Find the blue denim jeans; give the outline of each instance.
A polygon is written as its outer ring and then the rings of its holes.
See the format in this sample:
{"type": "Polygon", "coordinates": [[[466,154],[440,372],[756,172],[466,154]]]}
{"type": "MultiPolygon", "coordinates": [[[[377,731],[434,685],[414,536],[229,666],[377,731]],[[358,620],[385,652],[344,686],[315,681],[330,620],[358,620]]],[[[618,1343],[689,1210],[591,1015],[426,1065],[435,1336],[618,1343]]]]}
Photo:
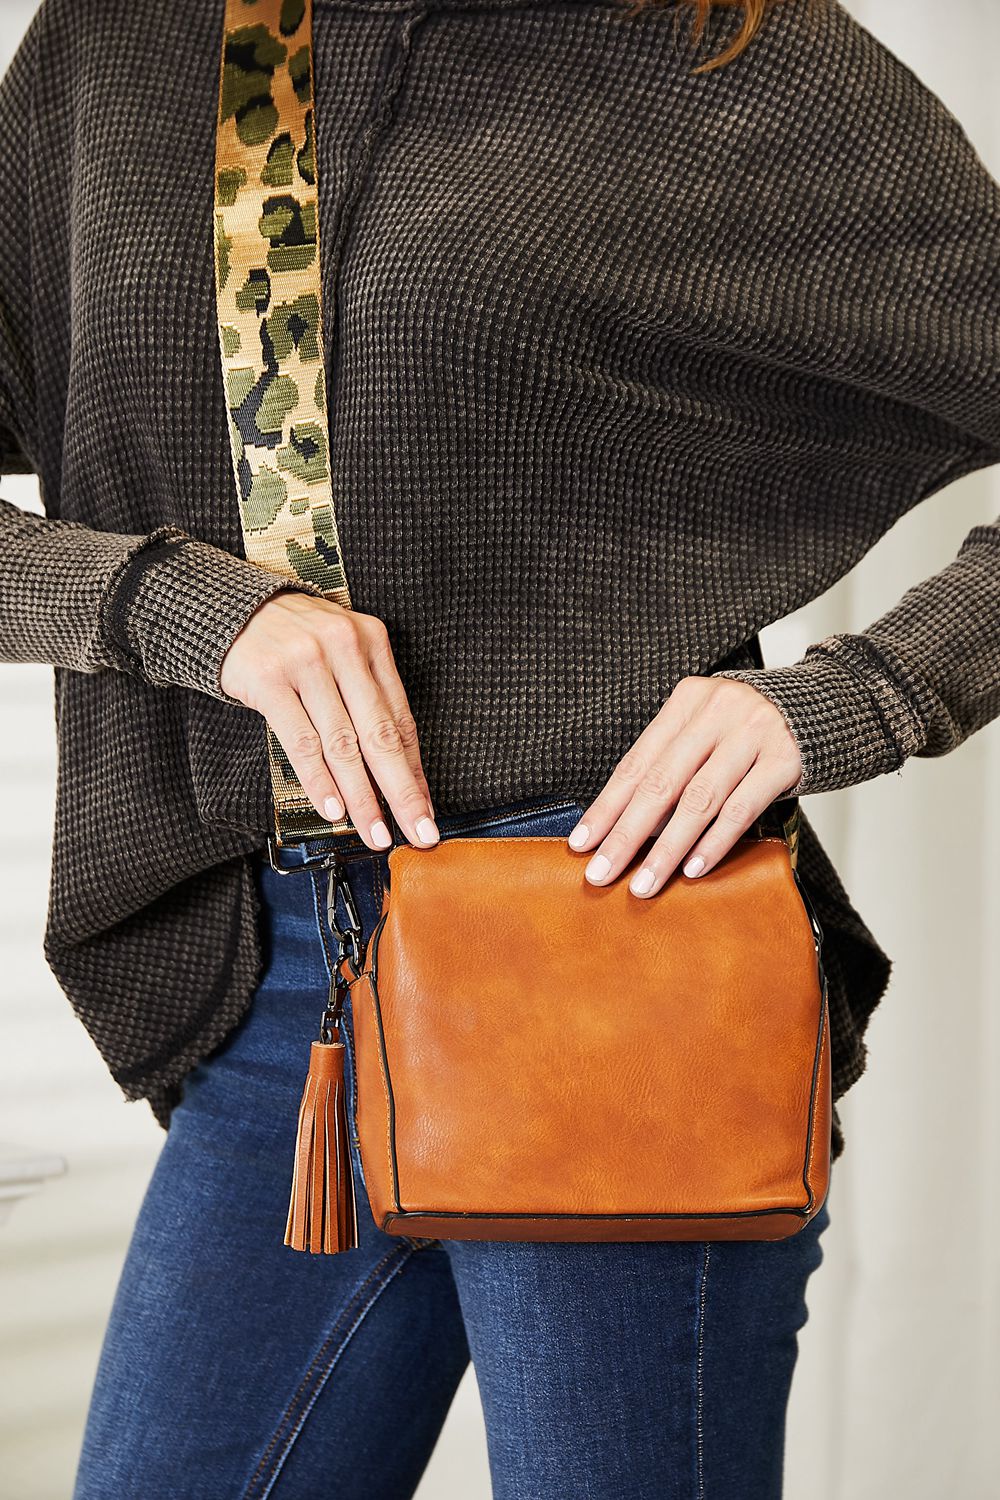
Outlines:
{"type": "MultiPolygon", "coordinates": [[[[75,1500],[404,1500],[418,1484],[471,1353],[485,1414],[494,1497],[501,1500],[774,1500],[781,1492],[785,1413],[810,1272],[819,1264],[826,1209],[799,1235],[776,1243],[551,1244],[413,1241],[386,1236],[371,1221],[355,1142],[360,1247],[332,1258],[296,1253],[282,1245],[298,1102],[327,987],[330,959],[323,875],[306,872],[281,877],[256,860],[265,966],[248,1015],[223,1046],[189,1074],[135,1227],[105,1338],[76,1483],[75,1500]]],[[[575,803],[536,804],[482,814],[479,832],[567,834],[582,810],[575,803]]],[[[373,855],[351,864],[349,877],[367,936],[374,925],[385,856],[373,855]]]]}

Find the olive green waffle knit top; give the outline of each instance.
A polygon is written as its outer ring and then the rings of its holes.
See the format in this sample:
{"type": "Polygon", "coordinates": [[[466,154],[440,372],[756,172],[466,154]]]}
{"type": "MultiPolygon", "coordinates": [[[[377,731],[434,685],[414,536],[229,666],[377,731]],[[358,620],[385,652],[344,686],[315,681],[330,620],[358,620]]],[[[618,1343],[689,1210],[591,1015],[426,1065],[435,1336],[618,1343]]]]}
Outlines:
{"type": "MultiPolygon", "coordinates": [[[[385,619],[422,737],[429,784],[439,813],[463,811],[545,793],[590,799],[683,674],[733,670],[778,704],[802,752],[801,795],[848,786],[953,748],[1000,711],[1000,525],[975,527],[955,559],[862,633],[829,636],[791,667],[755,668],[756,632],[831,586],[912,506],[1000,456],[1000,196],[957,122],[925,87],[837,5],[783,4],[737,63],[694,77],[685,29],[670,7],[630,18],[614,0],[317,0],[315,62],[333,487],[355,607],[385,619]]],[[[220,691],[220,661],[249,614],[278,587],[299,587],[245,561],[232,476],[215,316],[211,212],[222,0],[45,0],[0,90],[0,455],[3,470],[38,472],[46,519],[0,501],[0,658],[54,664],[60,772],[46,957],[128,1097],[148,1097],[164,1122],[185,1072],[228,1034],[249,1005],[262,963],[252,859],[271,829],[264,721],[220,691]]],[[[826,932],[836,1095],[862,1072],[866,1021],[885,986],[889,966],[806,824],[800,866],[826,932]]],[[[721,46],[738,16],[716,20],[707,44],[721,46]]]]}

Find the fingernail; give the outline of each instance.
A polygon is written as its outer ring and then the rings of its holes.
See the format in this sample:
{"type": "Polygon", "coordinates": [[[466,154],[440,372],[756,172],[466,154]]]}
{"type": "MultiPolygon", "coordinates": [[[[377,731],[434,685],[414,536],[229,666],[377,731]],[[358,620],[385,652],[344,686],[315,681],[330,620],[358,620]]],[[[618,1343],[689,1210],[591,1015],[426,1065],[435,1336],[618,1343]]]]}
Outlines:
{"type": "Polygon", "coordinates": [[[324,814],[328,821],[332,822],[336,822],[343,818],[345,811],[343,804],[335,796],[329,796],[324,803],[324,814]]]}
{"type": "Polygon", "coordinates": [[[585,874],[588,881],[600,881],[607,875],[611,868],[611,862],[604,855],[598,854],[593,857],[586,868],[585,874]]]}
{"type": "Polygon", "coordinates": [[[415,824],[415,831],[423,844],[433,844],[439,840],[439,832],[431,817],[424,816],[415,824]]]}
{"type": "Polygon", "coordinates": [[[372,839],[376,846],[382,848],[386,848],[391,844],[392,840],[389,830],[384,822],[380,820],[372,824],[370,832],[372,839]]]}
{"type": "Polygon", "coordinates": [[[705,867],[705,861],[703,857],[699,856],[694,856],[684,865],[683,870],[684,874],[689,877],[696,877],[701,874],[705,867]]]}
{"type": "Polygon", "coordinates": [[[568,842],[570,846],[575,849],[580,849],[585,845],[589,837],[589,828],[585,823],[581,822],[576,825],[569,835],[568,842]]]}
{"type": "Polygon", "coordinates": [[[650,892],[654,884],[655,879],[654,872],[647,867],[643,867],[635,876],[630,884],[630,890],[637,895],[644,895],[650,892]]]}

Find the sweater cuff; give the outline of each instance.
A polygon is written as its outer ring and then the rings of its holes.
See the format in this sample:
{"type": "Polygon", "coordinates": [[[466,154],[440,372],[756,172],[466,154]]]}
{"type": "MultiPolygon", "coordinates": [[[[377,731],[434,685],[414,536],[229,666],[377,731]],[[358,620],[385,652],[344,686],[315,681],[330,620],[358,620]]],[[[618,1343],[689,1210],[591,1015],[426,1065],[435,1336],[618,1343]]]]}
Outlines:
{"type": "Polygon", "coordinates": [[[108,655],[117,667],[158,686],[175,686],[193,689],[230,704],[238,701],[223,692],[219,680],[223,660],[233,640],[259,606],[276,593],[290,589],[325,598],[318,586],[296,577],[279,575],[191,536],[177,527],[165,526],[149,534],[140,547],[132,551],[110,581],[101,606],[100,632],[108,655]]]}
{"type": "Polygon", "coordinates": [[[757,689],[779,709],[796,743],[803,766],[801,778],[785,795],[792,796],[844,788],[899,768],[906,759],[920,749],[927,736],[919,711],[920,685],[910,679],[907,669],[890,650],[862,635],[836,635],[809,647],[801,661],[786,667],[724,670],[711,675],[743,681],[757,689]]]}

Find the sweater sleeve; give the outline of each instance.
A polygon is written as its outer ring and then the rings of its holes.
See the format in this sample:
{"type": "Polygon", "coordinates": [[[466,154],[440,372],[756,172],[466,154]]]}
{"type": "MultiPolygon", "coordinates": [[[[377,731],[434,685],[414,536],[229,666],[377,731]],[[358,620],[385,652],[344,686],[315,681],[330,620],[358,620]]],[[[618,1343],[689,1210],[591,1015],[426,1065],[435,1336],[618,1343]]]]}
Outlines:
{"type": "Polygon", "coordinates": [[[803,770],[790,795],[843,788],[899,768],[908,757],[945,754],[1000,714],[1000,521],[972,529],[952,564],[908,590],[898,604],[860,634],[834,634],[809,647],[801,661],[785,667],[723,671],[715,675],[746,681],[779,708],[798,746],[803,770]]]}
{"type": "Polygon", "coordinates": [[[220,689],[219,676],[227,648],[256,609],[275,593],[289,588],[323,597],[321,589],[303,580],[280,576],[196,539],[175,526],[163,526],[147,534],[104,533],[73,522],[41,518],[0,499],[0,661],[41,662],[88,673],[117,668],[159,686],[190,687],[226,702],[234,701],[220,689]]]}
{"type": "MultiPolygon", "coordinates": [[[[219,686],[219,671],[228,646],[256,608],[277,591],[290,588],[323,596],[318,588],[306,581],[278,576],[167,525],[146,534],[104,533],[75,522],[37,516],[0,498],[0,661],[47,663],[87,673],[116,668],[156,684],[192,688],[231,703],[219,686]]],[[[0,473],[29,473],[35,469],[36,417],[30,240],[27,231],[29,187],[26,143],[31,139],[32,98],[42,17],[36,16],[0,84],[0,473]]]]}
{"type": "MultiPolygon", "coordinates": [[[[865,271],[864,300],[831,286],[843,329],[849,326],[863,345],[870,392],[933,420],[937,450],[916,478],[912,504],[918,504],[956,477],[1000,462],[1000,190],[960,126],[922,87],[915,94],[926,130],[906,129],[894,155],[894,176],[872,174],[857,209],[857,256],[865,271]],[[870,237],[865,224],[879,225],[870,237]]],[[[909,757],[945,754],[1000,714],[1000,520],[972,528],[955,559],[938,573],[909,589],[897,604],[862,632],[832,635],[809,647],[798,663],[773,669],[736,669],[715,674],[746,681],[778,706],[799,748],[803,771],[791,794],[838,789],[899,768],[909,757]]],[[[901,129],[887,104],[886,131],[901,129]]]]}

